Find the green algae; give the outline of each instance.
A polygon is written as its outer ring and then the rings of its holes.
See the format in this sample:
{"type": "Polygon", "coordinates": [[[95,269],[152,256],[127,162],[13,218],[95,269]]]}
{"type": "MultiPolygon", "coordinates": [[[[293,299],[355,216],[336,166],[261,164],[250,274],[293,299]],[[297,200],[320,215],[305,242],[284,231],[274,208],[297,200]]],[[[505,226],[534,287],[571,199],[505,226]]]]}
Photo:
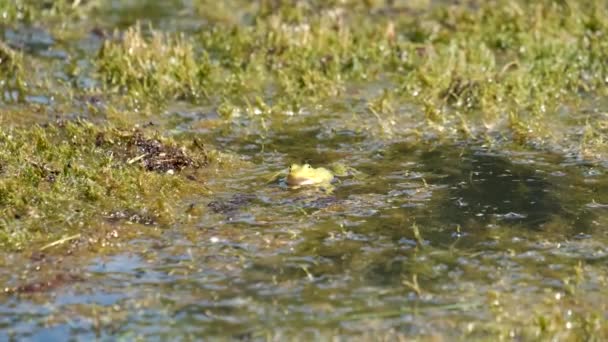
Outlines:
{"type": "Polygon", "coordinates": [[[176,207],[171,204],[178,199],[183,191],[205,192],[203,185],[178,175],[185,167],[198,168],[209,162],[209,154],[195,147],[192,158],[186,155],[184,150],[166,147],[160,140],[144,139],[141,133],[105,128],[98,128],[89,123],[82,122],[25,129],[3,129],[0,136],[0,168],[2,176],[0,180],[1,242],[4,248],[22,249],[31,244],[52,240],[62,235],[95,230],[98,222],[108,218],[112,212],[128,210],[148,214],[160,222],[169,223],[174,219],[176,207]]]}

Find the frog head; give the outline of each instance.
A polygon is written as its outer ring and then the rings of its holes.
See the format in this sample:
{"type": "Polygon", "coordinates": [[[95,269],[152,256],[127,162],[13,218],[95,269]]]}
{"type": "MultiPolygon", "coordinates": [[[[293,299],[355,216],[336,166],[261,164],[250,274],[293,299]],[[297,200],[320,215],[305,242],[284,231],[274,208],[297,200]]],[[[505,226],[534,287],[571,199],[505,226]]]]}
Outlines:
{"type": "Polygon", "coordinates": [[[287,181],[288,185],[292,186],[315,185],[319,185],[330,184],[334,177],[332,172],[322,167],[316,168],[311,167],[309,164],[305,164],[301,165],[297,164],[292,164],[289,170],[289,173],[287,177],[287,181]]]}

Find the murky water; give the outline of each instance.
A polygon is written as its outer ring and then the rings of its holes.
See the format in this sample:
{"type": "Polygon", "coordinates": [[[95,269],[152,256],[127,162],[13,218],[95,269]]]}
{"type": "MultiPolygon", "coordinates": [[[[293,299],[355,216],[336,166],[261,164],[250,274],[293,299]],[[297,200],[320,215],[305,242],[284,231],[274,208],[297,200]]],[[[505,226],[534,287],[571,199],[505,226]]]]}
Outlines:
{"type": "MultiPolygon", "coordinates": [[[[301,139],[297,148],[282,136],[268,142],[277,149],[265,153],[266,166],[258,165],[231,177],[212,201],[193,199],[194,206],[210,206],[214,209],[200,220],[188,222],[185,212],[183,224],[164,228],[130,225],[122,229],[141,229],[143,237],[132,240],[110,256],[86,258],[68,256],[29,261],[27,269],[11,269],[12,261],[5,254],[4,268],[17,275],[10,284],[25,286],[19,295],[4,296],[0,308],[0,338],[43,340],[75,337],[79,339],[121,337],[221,336],[235,338],[319,338],[339,334],[352,337],[370,333],[389,336],[393,334],[459,336],[465,332],[480,338],[491,332],[497,319],[508,326],[522,317],[502,316],[506,313],[534,317],[538,310],[552,308],[576,329],[586,307],[605,303],[602,292],[605,287],[608,234],[605,230],[607,194],[600,189],[606,182],[603,170],[576,164],[556,155],[518,151],[498,153],[475,145],[438,145],[418,147],[405,143],[377,144],[374,150],[359,150],[355,141],[363,139],[353,136],[340,139],[301,139]],[[365,173],[365,177],[342,177],[333,193],[287,189],[278,182],[266,184],[266,172],[285,163],[282,149],[292,156],[307,155],[317,163],[334,161],[323,152],[331,149],[352,166],[365,173]],[[35,285],[37,276],[48,283],[35,285]]],[[[235,148],[251,148],[248,143],[235,148]]]]}
{"type": "MultiPolygon", "coordinates": [[[[329,339],[334,336],[391,339],[401,335],[428,338],[538,338],[550,323],[583,333],[595,322],[608,320],[608,176],[605,168],[555,154],[522,149],[495,149],[476,142],[413,141],[406,130],[417,125],[410,110],[397,111],[396,118],[406,124],[391,137],[382,137],[372,128],[379,123],[355,101],[378,94],[374,88],[338,99],[348,110],[330,110],[332,103],[313,113],[281,117],[268,132],[258,128],[259,122],[245,116],[227,124],[214,109],[174,103],[166,111],[133,120],[154,123],[168,134],[190,134],[210,140],[221,150],[235,152],[251,163],[234,173],[206,180],[204,185],[214,192],[210,197],[185,196],[182,217],[173,225],[115,219],[108,240],[116,243],[72,254],[68,247],[30,255],[0,253],[0,278],[6,290],[0,296],[0,340],[115,340],[217,337],[248,340],[329,339]],[[268,176],[294,162],[326,166],[336,161],[357,169],[360,174],[339,178],[332,192],[310,189],[289,189],[280,180],[268,183],[268,176]],[[189,215],[194,210],[205,215],[189,215]]],[[[4,41],[52,64],[77,50],[98,49],[100,40],[93,35],[66,50],[47,32],[39,28],[19,27],[5,31],[4,41]]],[[[140,2],[147,6],[142,17],[166,31],[187,31],[205,23],[171,19],[177,6],[152,1],[134,2],[110,1],[111,13],[103,17],[118,27],[127,27],[137,20],[131,14],[140,2]]],[[[80,116],[93,121],[106,120],[82,108],[104,102],[93,95],[88,99],[75,98],[68,112],[59,105],[45,113],[34,114],[36,121],[48,121],[60,113],[65,120],[80,116]]],[[[43,93],[27,96],[26,102],[52,107],[55,103],[43,93]]],[[[76,79],[79,88],[93,88],[96,80],[76,79]]],[[[90,69],[86,56],[77,62],[90,69]]]]}

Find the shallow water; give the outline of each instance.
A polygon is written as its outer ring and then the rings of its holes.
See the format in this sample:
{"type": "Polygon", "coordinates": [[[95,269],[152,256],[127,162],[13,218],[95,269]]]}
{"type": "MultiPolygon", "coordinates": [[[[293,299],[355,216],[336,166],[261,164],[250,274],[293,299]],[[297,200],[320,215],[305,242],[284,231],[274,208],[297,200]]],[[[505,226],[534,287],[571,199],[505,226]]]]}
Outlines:
{"type": "MultiPolygon", "coordinates": [[[[183,212],[173,224],[111,218],[114,229],[106,236],[107,245],[78,249],[64,246],[41,253],[0,253],[0,280],[6,289],[0,296],[0,340],[115,340],[214,337],[249,340],[328,339],[334,337],[371,339],[404,337],[437,338],[542,338],[544,330],[572,331],[582,337],[608,318],[608,230],[608,178],[605,167],[560,154],[506,145],[494,148],[483,142],[436,138],[411,138],[421,122],[420,113],[405,105],[394,111],[392,134],[386,134],[365,107],[387,84],[353,85],[343,96],[316,108],[260,119],[252,114],[223,118],[214,107],[175,102],[165,110],[120,119],[141,123],[153,122],[164,135],[191,135],[213,143],[220,150],[235,153],[249,162],[239,170],[204,180],[212,195],[183,194],[183,212]],[[280,180],[268,182],[269,176],[294,162],[327,167],[335,161],[355,168],[359,173],[337,179],[332,192],[315,189],[290,189],[280,180]]],[[[94,122],[107,121],[105,105],[123,105],[95,92],[98,80],[82,76],[72,81],[64,72],[67,53],[84,70],[91,68],[89,54],[100,47],[100,39],[93,32],[78,42],[64,42],[42,28],[20,27],[4,31],[4,40],[38,59],[42,79],[51,74],[93,93],[62,100],[34,87],[24,101],[47,109],[9,118],[10,122],[23,124],[81,117],[94,122]]],[[[128,27],[138,18],[166,31],[192,31],[207,23],[185,13],[189,2],[111,1],[108,11],[99,16],[116,27],[128,27]]],[[[571,124],[571,130],[581,133],[581,119],[571,124]]],[[[2,110],[24,105],[2,104],[2,110]]]]}
{"type": "MultiPolygon", "coordinates": [[[[366,176],[340,178],[333,193],[287,189],[278,182],[267,184],[263,175],[275,166],[271,162],[244,170],[222,183],[223,193],[215,193],[216,210],[196,221],[161,228],[132,225],[124,229],[141,229],[141,237],[126,242],[117,252],[101,257],[52,256],[15,269],[5,254],[3,277],[11,285],[33,283],[35,278],[52,279],[48,274],[69,274],[77,276],[39,290],[22,290],[20,294],[2,297],[0,337],[39,340],[50,338],[168,337],[186,334],[238,338],[318,338],[336,335],[360,337],[362,333],[453,336],[493,334],[496,321],[520,334],[527,328],[516,326],[521,317],[550,309],[576,330],[588,307],[605,304],[602,293],[605,286],[608,237],[604,229],[606,194],[600,190],[606,181],[603,170],[576,164],[555,155],[533,152],[498,152],[474,145],[413,146],[406,143],[378,144],[375,150],[358,150],[353,143],[340,147],[336,138],[301,140],[302,154],[310,153],[312,160],[329,163],[323,151],[331,149],[366,176]]],[[[299,150],[282,137],[268,143],[278,148],[264,158],[280,160],[280,146],[296,156],[299,150]]],[[[193,199],[193,205],[208,206],[209,199],[193,199]]]]}

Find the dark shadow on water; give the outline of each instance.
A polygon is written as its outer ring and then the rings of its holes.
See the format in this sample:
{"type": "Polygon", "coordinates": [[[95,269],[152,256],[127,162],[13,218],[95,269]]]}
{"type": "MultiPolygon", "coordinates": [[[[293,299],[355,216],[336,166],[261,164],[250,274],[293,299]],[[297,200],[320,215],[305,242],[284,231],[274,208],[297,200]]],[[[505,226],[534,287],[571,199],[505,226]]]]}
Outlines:
{"type": "Polygon", "coordinates": [[[578,180],[568,177],[561,177],[557,182],[549,176],[551,170],[559,169],[560,157],[538,153],[513,156],[495,154],[477,147],[442,146],[424,150],[412,148],[404,144],[396,144],[386,151],[384,160],[377,165],[376,178],[390,173],[392,183],[384,185],[388,191],[404,180],[395,176],[404,165],[411,165],[411,169],[406,171],[419,173],[435,188],[433,199],[420,208],[387,208],[378,216],[369,220],[369,225],[375,227],[373,234],[390,236],[396,248],[386,250],[381,257],[368,264],[364,277],[376,285],[384,286],[400,282],[403,275],[419,272],[419,266],[412,262],[411,256],[428,254],[427,266],[432,268],[435,263],[442,263],[446,273],[459,268],[457,261],[460,252],[464,256],[481,252],[498,252],[512,248],[512,240],[523,237],[531,241],[521,242],[520,250],[525,251],[537,240],[562,241],[591,229],[594,214],[585,208],[585,198],[579,193],[569,193],[570,184],[578,180]],[[411,227],[413,223],[417,225],[426,244],[423,248],[416,249],[416,240],[411,227]],[[448,250],[457,243],[459,251],[452,255],[448,250]],[[495,233],[504,236],[502,240],[492,240],[495,233]]]}
{"type": "Polygon", "coordinates": [[[447,174],[443,182],[449,187],[448,196],[441,206],[441,216],[446,223],[463,225],[480,224],[484,225],[493,222],[498,222],[502,224],[515,224],[531,229],[539,229],[555,215],[568,215],[562,208],[559,200],[551,191],[552,184],[536,172],[535,168],[524,165],[515,164],[504,157],[495,156],[485,152],[468,150],[459,156],[460,152],[443,148],[424,153],[421,157],[420,161],[426,172],[447,174]]]}
{"type": "MultiPolygon", "coordinates": [[[[423,222],[433,225],[447,225],[474,228],[486,228],[490,225],[513,226],[541,232],[545,224],[558,217],[568,223],[579,232],[589,225],[592,218],[589,212],[580,208],[585,204],[567,197],[568,193],[564,193],[569,182],[576,182],[569,177],[563,177],[558,184],[548,176],[551,170],[558,168],[561,161],[560,156],[538,153],[532,153],[515,157],[497,154],[475,146],[463,146],[443,145],[423,150],[417,150],[405,144],[395,144],[389,150],[387,157],[391,164],[399,164],[408,154],[416,157],[408,159],[414,164],[413,169],[427,179],[432,185],[445,187],[445,191],[438,191],[434,194],[432,207],[435,213],[424,219],[423,222]]],[[[582,194],[571,194],[578,197],[582,194]]]]}

